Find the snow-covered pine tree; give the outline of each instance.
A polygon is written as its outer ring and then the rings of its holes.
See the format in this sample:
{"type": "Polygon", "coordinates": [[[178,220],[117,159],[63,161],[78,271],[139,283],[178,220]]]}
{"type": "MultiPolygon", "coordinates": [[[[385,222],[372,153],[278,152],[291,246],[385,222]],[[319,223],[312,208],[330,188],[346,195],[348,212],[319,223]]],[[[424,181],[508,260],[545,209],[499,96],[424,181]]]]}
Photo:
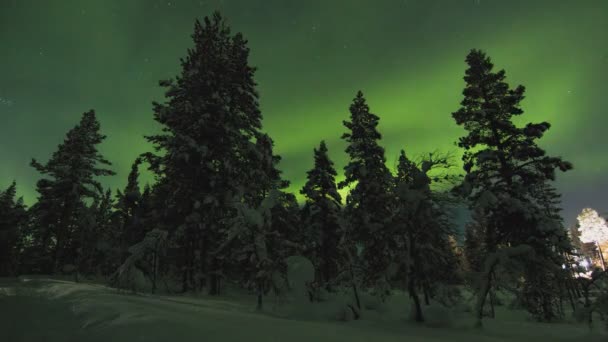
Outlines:
{"type": "Polygon", "coordinates": [[[27,210],[23,202],[22,198],[16,198],[16,182],[13,181],[8,188],[0,192],[0,277],[12,276],[17,275],[20,270],[20,258],[24,244],[24,237],[27,221],[27,210]]]}
{"type": "Polygon", "coordinates": [[[158,283],[161,277],[161,271],[160,262],[167,252],[168,244],[167,238],[168,234],[167,231],[155,228],[147,232],[142,240],[138,242],[129,248],[129,255],[116,271],[110,276],[110,283],[117,288],[128,289],[134,292],[148,289],[149,284],[149,290],[154,294],[158,286],[158,283]]]}
{"type": "Polygon", "coordinates": [[[377,129],[379,117],[371,113],[362,92],[359,91],[350,107],[350,121],[343,121],[344,126],[349,130],[341,136],[348,144],[346,151],[350,158],[349,163],[344,167],[345,175],[345,180],[339,183],[339,188],[352,187],[347,197],[344,212],[345,217],[350,221],[348,227],[353,230],[347,234],[361,250],[358,260],[366,270],[365,285],[372,286],[377,282],[381,282],[385,280],[386,271],[395,258],[394,249],[390,246],[391,238],[387,235],[391,217],[391,202],[392,176],[385,164],[384,150],[377,142],[382,138],[377,129]]]}
{"type": "Polygon", "coordinates": [[[234,198],[232,203],[237,215],[226,220],[227,226],[222,244],[212,254],[225,255],[230,261],[229,266],[234,265],[239,276],[237,280],[242,281],[245,287],[255,291],[258,299],[258,309],[262,309],[263,303],[263,297],[272,286],[273,274],[284,269],[284,255],[281,243],[285,241],[278,240],[279,244],[272,245],[273,237],[280,236],[272,227],[272,209],[280,203],[281,192],[277,189],[270,189],[258,207],[252,207],[242,200],[244,195],[238,193],[234,198]]]}
{"type": "Polygon", "coordinates": [[[89,205],[87,205],[79,215],[79,226],[81,227],[76,238],[77,242],[77,257],[74,263],[77,280],[79,275],[86,275],[84,276],[97,275],[108,276],[116,269],[118,260],[114,259],[119,250],[115,249],[117,240],[114,239],[115,227],[113,220],[113,205],[112,192],[109,188],[89,205]]]}
{"type": "Polygon", "coordinates": [[[306,199],[302,212],[303,229],[306,233],[308,249],[306,255],[315,265],[317,282],[330,290],[330,282],[336,277],[338,270],[339,251],[337,247],[340,237],[339,217],[341,209],[341,196],[338,192],[335,180],[337,173],[328,155],[328,150],[325,142],[321,141],[318,149],[314,148],[314,167],[307,172],[307,181],[300,192],[306,199]]]}
{"type": "Polygon", "coordinates": [[[481,272],[483,267],[483,259],[486,254],[484,244],[484,239],[486,235],[485,231],[486,227],[483,220],[483,216],[476,212],[472,213],[472,220],[466,224],[464,235],[464,251],[467,264],[466,263],[467,272],[472,273],[472,274],[481,272]]]}
{"type": "Polygon", "coordinates": [[[103,192],[101,186],[96,177],[114,175],[114,172],[103,167],[112,165],[98,152],[97,147],[106,137],[100,133],[100,125],[93,110],[84,113],[79,123],[67,133],[65,140],[58,147],[46,164],[42,164],[33,159],[31,165],[45,177],[38,181],[36,189],[39,194],[38,200],[32,208],[33,237],[41,259],[41,271],[46,273],[60,271],[64,265],[73,264],[77,257],[77,238],[80,232],[79,216],[86,208],[85,200],[97,200],[103,192]]]}
{"type": "Polygon", "coordinates": [[[430,297],[439,285],[449,285],[456,272],[456,258],[450,246],[449,238],[452,233],[450,210],[447,205],[445,196],[435,195],[431,189],[432,180],[448,179],[444,177],[431,177],[434,169],[447,167],[449,163],[446,157],[439,157],[433,154],[421,161],[420,166],[408,159],[403,149],[399,156],[395,181],[395,204],[392,219],[391,240],[397,244],[391,248],[399,251],[400,260],[398,262],[404,270],[407,289],[414,304],[414,319],[419,322],[424,320],[419,292],[423,294],[425,303],[429,304],[430,297]]]}
{"type": "Polygon", "coordinates": [[[388,237],[397,245],[390,247],[399,251],[399,255],[404,268],[406,287],[413,304],[414,319],[421,323],[424,319],[419,292],[423,285],[423,257],[419,245],[429,242],[425,235],[429,227],[430,207],[429,203],[430,191],[430,181],[405,154],[404,150],[401,150],[398,161],[394,192],[395,198],[395,207],[392,217],[392,236],[388,237]]]}
{"type": "MultiPolygon", "coordinates": [[[[465,59],[468,66],[464,79],[466,83],[460,108],[452,114],[457,124],[463,126],[468,134],[459,139],[458,145],[466,151],[463,156],[464,168],[467,174],[460,190],[471,202],[472,206],[479,204],[484,208],[483,213],[486,227],[484,240],[487,254],[492,255],[502,247],[510,245],[532,244],[533,250],[546,251],[546,244],[552,244],[555,236],[559,235],[557,229],[546,229],[544,208],[539,204],[538,193],[532,190],[545,183],[554,180],[556,169],[566,171],[572,169],[572,165],[558,157],[549,157],[536,143],[550,127],[548,122],[530,123],[523,127],[517,127],[512,120],[523,113],[520,104],[524,97],[525,88],[521,85],[512,90],[505,81],[505,70],[493,72],[493,64],[483,51],[472,50],[465,59]]],[[[479,302],[484,303],[487,292],[479,294],[484,298],[479,302]]],[[[494,279],[493,274],[487,274],[487,281],[494,279]]],[[[529,270],[528,276],[537,274],[529,270]]],[[[491,286],[481,287],[489,291],[491,286]]],[[[481,308],[477,314],[481,320],[481,308]]]]}
{"type": "Polygon", "coordinates": [[[255,69],[248,64],[249,49],[246,41],[240,33],[233,34],[221,15],[216,12],[211,16],[195,22],[193,35],[194,47],[188,50],[188,56],[181,61],[182,72],[175,80],[161,81],[160,85],[166,88],[166,103],[154,103],[155,120],[163,126],[163,133],[148,137],[160,155],[149,153],[144,155],[159,179],[157,191],[163,194],[160,210],[165,225],[170,228],[169,238],[176,247],[178,266],[182,271],[183,289],[188,290],[206,285],[211,293],[218,293],[220,284],[218,276],[222,273],[221,255],[211,255],[221,242],[225,230],[224,221],[235,213],[232,204],[234,196],[240,193],[252,205],[264,195],[257,185],[260,180],[256,171],[265,155],[258,150],[264,138],[260,132],[262,119],[258,103],[258,95],[253,77],[255,69]]]}
{"type": "Polygon", "coordinates": [[[135,244],[141,241],[144,237],[146,228],[142,225],[142,221],[144,213],[142,199],[142,195],[139,184],[139,168],[141,161],[138,157],[131,166],[131,170],[128,176],[127,183],[123,191],[118,190],[116,195],[115,214],[115,224],[118,225],[118,239],[116,242],[119,247],[119,266],[129,256],[128,249],[135,244]]]}
{"type": "Polygon", "coordinates": [[[561,212],[561,196],[549,181],[544,181],[531,186],[529,190],[534,204],[531,218],[535,228],[526,243],[534,248],[535,258],[524,267],[523,303],[526,309],[534,315],[538,320],[549,321],[564,315],[563,311],[562,298],[566,297],[572,283],[571,259],[574,252],[574,246],[563,223],[561,212]]]}
{"type": "Polygon", "coordinates": [[[271,289],[273,275],[284,276],[287,269],[285,259],[294,252],[300,252],[297,242],[301,241],[298,218],[297,203],[294,196],[283,191],[290,183],[281,177],[281,171],[276,167],[281,158],[273,153],[273,141],[267,134],[260,134],[256,141],[256,148],[248,160],[251,165],[248,170],[243,170],[243,174],[248,173],[248,177],[257,180],[241,188],[241,192],[234,197],[232,205],[237,214],[226,221],[228,225],[221,237],[221,247],[215,253],[221,256],[219,260],[230,270],[222,274],[242,281],[244,285],[257,291],[260,309],[262,304],[262,296],[271,289]],[[235,236],[235,231],[241,232],[235,236]]]}

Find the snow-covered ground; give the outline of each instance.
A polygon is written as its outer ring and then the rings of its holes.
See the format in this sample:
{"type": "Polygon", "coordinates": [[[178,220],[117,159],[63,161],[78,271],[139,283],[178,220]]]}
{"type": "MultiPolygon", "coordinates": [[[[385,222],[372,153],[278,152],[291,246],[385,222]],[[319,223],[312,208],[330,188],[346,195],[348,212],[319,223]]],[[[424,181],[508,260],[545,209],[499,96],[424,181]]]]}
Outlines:
{"type": "Polygon", "coordinates": [[[0,340],[8,342],[27,341],[190,341],[221,342],[236,341],[274,341],[287,342],[310,341],[336,341],[341,342],[380,341],[532,341],[536,342],[553,341],[608,341],[608,336],[599,325],[592,331],[585,325],[572,323],[544,324],[528,321],[521,312],[508,311],[500,306],[496,320],[487,319],[482,330],[472,328],[472,320],[469,313],[446,312],[440,309],[426,308],[430,324],[422,325],[406,321],[408,309],[404,296],[396,296],[389,305],[368,304],[362,320],[343,322],[331,319],[335,307],[318,305],[275,306],[276,301],[267,298],[266,306],[268,311],[261,313],[255,311],[255,297],[238,295],[219,297],[178,297],[126,294],[101,285],[77,283],[63,280],[38,278],[23,278],[19,280],[0,278],[0,340]]]}

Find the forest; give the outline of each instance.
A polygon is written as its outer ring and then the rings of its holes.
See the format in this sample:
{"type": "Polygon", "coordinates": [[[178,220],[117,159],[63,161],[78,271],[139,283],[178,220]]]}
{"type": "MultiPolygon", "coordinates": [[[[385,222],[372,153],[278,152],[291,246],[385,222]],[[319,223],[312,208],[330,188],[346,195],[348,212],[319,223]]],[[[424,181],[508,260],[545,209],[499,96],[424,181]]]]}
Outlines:
{"type": "Polygon", "coordinates": [[[604,258],[608,240],[607,220],[592,209],[582,210],[577,227],[566,227],[560,214],[560,195],[554,184],[557,174],[574,169],[572,164],[558,156],[549,156],[537,143],[552,126],[548,121],[519,125],[526,88],[507,84],[505,70],[496,68],[484,50],[472,49],[465,57],[463,100],[445,117],[463,130],[455,146],[463,153],[460,162],[450,152],[433,151],[420,156],[407,155],[408,146],[403,146],[394,171],[388,165],[378,126],[382,114],[375,114],[362,91],[355,93],[351,104],[344,103],[343,139],[350,162],[341,170],[336,170],[329,151],[325,141],[319,141],[303,187],[297,195],[286,190],[291,182],[282,176],[272,137],[264,132],[254,67],[250,65],[248,42],[241,33],[234,33],[219,11],[194,23],[191,47],[180,61],[180,75],[158,82],[165,92],[165,102],[153,102],[153,118],[163,130],[145,137],[154,149],[134,159],[125,189],[106,189],[99,180],[114,175],[110,155],[102,155],[97,148],[106,138],[94,110],[85,111],[47,161],[32,159],[30,166],[41,175],[36,184],[37,200],[27,207],[18,196],[16,182],[0,192],[0,277],[61,276],[75,282],[94,282],[128,293],[183,295],[198,293],[212,298],[243,290],[255,300],[255,310],[264,311],[276,297],[299,298],[308,304],[322,302],[339,293],[348,298],[342,320],[365,320],[364,298],[372,297],[384,303],[397,293],[405,293],[411,304],[409,320],[422,324],[427,320],[427,309],[432,302],[450,308],[466,305],[478,328],[496,316],[496,307],[507,305],[527,312],[534,321],[554,323],[570,319],[608,329],[608,278],[604,258]],[[455,219],[458,208],[466,208],[472,218],[460,232],[455,219]],[[139,178],[144,169],[154,175],[153,184],[142,184],[139,178]],[[337,183],[338,172],[343,172],[344,180],[337,183]]]}

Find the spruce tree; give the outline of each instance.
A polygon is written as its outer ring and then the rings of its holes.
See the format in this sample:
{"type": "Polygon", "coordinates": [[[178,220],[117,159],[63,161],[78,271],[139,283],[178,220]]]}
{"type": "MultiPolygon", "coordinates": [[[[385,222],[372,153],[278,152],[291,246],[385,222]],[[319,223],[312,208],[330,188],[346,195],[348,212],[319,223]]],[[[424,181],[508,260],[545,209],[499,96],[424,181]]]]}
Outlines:
{"type": "MultiPolygon", "coordinates": [[[[252,206],[257,206],[269,189],[268,177],[260,179],[261,174],[273,173],[259,168],[268,167],[268,155],[262,150],[269,147],[268,137],[260,133],[262,118],[258,103],[258,95],[253,77],[255,69],[248,64],[249,49],[246,41],[240,33],[233,34],[220,14],[215,13],[211,16],[195,22],[193,35],[194,47],[188,50],[187,58],[181,60],[182,73],[173,80],[161,81],[160,85],[166,89],[166,103],[154,103],[154,119],[163,126],[163,133],[147,137],[161,155],[149,153],[144,155],[158,178],[156,189],[160,205],[157,209],[164,225],[169,228],[169,241],[181,255],[174,256],[178,262],[177,267],[182,270],[183,287],[185,291],[207,285],[211,293],[218,293],[224,256],[211,254],[220,244],[227,229],[225,221],[236,214],[231,202],[236,195],[240,196],[252,206]]],[[[276,160],[271,156],[271,167],[276,160]]]]}
{"type": "Polygon", "coordinates": [[[321,141],[318,149],[314,149],[314,168],[307,172],[307,181],[300,192],[307,199],[302,211],[303,225],[309,234],[309,241],[312,245],[308,254],[315,265],[317,270],[317,281],[330,289],[329,282],[337,276],[339,255],[337,247],[340,237],[339,217],[341,208],[341,196],[338,191],[335,179],[337,173],[328,155],[328,150],[324,141],[321,141]]]}
{"type": "Polygon", "coordinates": [[[76,269],[76,279],[81,275],[98,275],[107,276],[113,272],[118,266],[116,257],[120,257],[119,251],[116,247],[118,242],[115,238],[115,222],[113,222],[113,205],[112,192],[109,188],[89,205],[87,205],[79,216],[79,235],[77,236],[79,249],[74,262],[76,269]]]}
{"type": "Polygon", "coordinates": [[[431,154],[418,165],[409,159],[402,149],[398,160],[397,171],[394,182],[394,206],[390,230],[390,240],[393,244],[391,247],[399,257],[396,264],[403,273],[409,294],[413,301],[414,309],[414,320],[419,321],[424,321],[419,293],[424,294],[424,301],[428,305],[435,289],[442,285],[447,285],[454,281],[456,264],[456,259],[450,244],[450,237],[453,232],[450,213],[444,197],[432,191],[431,186],[434,180],[441,181],[442,177],[431,177],[437,168],[444,168],[449,165],[445,157],[441,157],[431,154]]]}
{"type": "Polygon", "coordinates": [[[79,123],[67,133],[65,140],[58,147],[46,164],[42,164],[33,159],[31,165],[45,177],[37,182],[38,200],[32,209],[35,245],[42,263],[42,272],[60,271],[63,265],[73,264],[77,258],[80,215],[85,211],[86,205],[85,200],[97,200],[103,192],[97,177],[111,175],[115,172],[103,167],[111,165],[98,151],[97,147],[106,137],[100,133],[100,125],[93,110],[84,113],[79,123]]]}
{"type": "Polygon", "coordinates": [[[139,178],[139,167],[141,163],[141,159],[136,159],[132,165],[131,170],[128,176],[127,183],[123,191],[117,191],[115,208],[116,222],[119,226],[119,237],[117,242],[121,250],[120,264],[124,261],[128,255],[128,248],[141,241],[145,235],[144,227],[142,225],[143,208],[142,197],[140,190],[138,178],[139,178]]]}
{"type": "MultiPolygon", "coordinates": [[[[466,83],[460,109],[451,114],[456,122],[467,130],[467,134],[459,139],[458,145],[466,151],[463,156],[464,168],[467,174],[461,187],[462,193],[471,200],[473,210],[477,210],[484,218],[485,229],[484,244],[488,256],[496,254],[501,247],[527,245],[543,256],[546,263],[554,265],[553,258],[547,255],[551,249],[547,249],[547,245],[554,245],[553,241],[562,235],[558,224],[546,224],[548,218],[555,222],[553,213],[547,213],[543,197],[537,189],[554,180],[557,170],[566,171],[571,169],[572,165],[558,157],[547,156],[545,151],[538,146],[537,142],[551,126],[547,122],[529,123],[523,127],[516,126],[512,120],[523,113],[520,104],[524,97],[525,88],[521,85],[513,89],[505,82],[506,75],[504,69],[494,72],[491,60],[483,51],[471,50],[466,59],[468,66],[464,79],[466,83]]],[[[486,272],[484,282],[492,284],[495,265],[486,272]]],[[[530,278],[538,274],[528,266],[527,274],[530,278]]],[[[482,307],[487,294],[481,293],[482,307]]],[[[482,287],[489,290],[492,285],[482,287]]],[[[478,315],[481,320],[481,308],[478,315]]]]}
{"type": "Polygon", "coordinates": [[[23,241],[27,220],[27,211],[22,198],[16,199],[16,182],[13,181],[7,189],[0,192],[0,277],[13,276],[19,272],[20,264],[20,255],[22,251],[24,241],[23,241]]]}
{"type": "Polygon", "coordinates": [[[367,278],[365,282],[369,285],[382,280],[387,269],[394,258],[393,251],[389,246],[390,242],[386,228],[390,220],[391,211],[390,207],[391,201],[392,176],[385,164],[384,150],[377,142],[382,138],[377,129],[379,117],[371,113],[362,92],[359,91],[350,107],[350,121],[344,121],[344,125],[349,131],[341,136],[348,144],[346,151],[350,158],[349,163],[344,167],[345,175],[345,180],[339,183],[339,188],[353,186],[346,200],[345,213],[352,231],[349,235],[361,249],[359,258],[367,272],[367,278]]]}

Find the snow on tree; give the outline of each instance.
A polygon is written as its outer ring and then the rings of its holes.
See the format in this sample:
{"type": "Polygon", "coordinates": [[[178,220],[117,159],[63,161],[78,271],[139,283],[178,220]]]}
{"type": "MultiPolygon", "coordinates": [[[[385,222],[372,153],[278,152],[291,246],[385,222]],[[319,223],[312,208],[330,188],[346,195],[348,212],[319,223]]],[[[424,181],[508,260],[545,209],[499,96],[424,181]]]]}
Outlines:
{"type": "Polygon", "coordinates": [[[431,191],[431,184],[435,181],[440,181],[450,178],[442,177],[430,177],[431,173],[437,175],[436,170],[444,169],[450,165],[447,157],[432,153],[421,161],[419,165],[409,160],[402,149],[400,154],[393,193],[395,198],[395,203],[390,232],[392,240],[397,244],[393,247],[398,256],[395,261],[404,272],[404,276],[409,294],[413,301],[413,307],[414,319],[419,322],[424,321],[419,294],[420,290],[424,296],[425,304],[430,304],[431,291],[440,284],[447,284],[455,272],[456,264],[456,259],[450,247],[449,236],[452,232],[450,211],[445,204],[446,197],[431,191]]]}
{"type": "Polygon", "coordinates": [[[46,164],[42,164],[33,159],[30,165],[46,177],[39,180],[35,186],[39,194],[38,201],[32,208],[32,215],[34,228],[33,235],[39,256],[45,258],[44,267],[44,272],[59,272],[63,265],[72,263],[77,257],[78,242],[75,238],[80,235],[79,215],[86,210],[85,200],[95,200],[100,198],[103,193],[102,187],[96,177],[114,175],[114,171],[102,167],[112,165],[98,151],[97,147],[106,137],[100,133],[100,125],[93,110],[89,110],[82,115],[80,122],[66,134],[66,138],[58,147],[46,164]]]}
{"type": "MultiPolygon", "coordinates": [[[[484,253],[489,256],[508,246],[529,245],[535,250],[537,257],[560,267],[565,262],[562,256],[569,247],[564,242],[565,234],[559,217],[558,196],[550,182],[555,180],[556,170],[569,171],[573,165],[559,157],[547,156],[545,151],[539,147],[537,142],[551,126],[548,122],[529,123],[522,127],[515,126],[514,118],[523,114],[520,102],[524,99],[525,88],[521,85],[511,89],[506,80],[505,70],[493,71],[494,66],[488,56],[480,50],[472,50],[466,57],[467,68],[464,79],[466,83],[460,108],[452,114],[457,124],[463,126],[468,133],[459,139],[458,146],[464,149],[463,161],[466,174],[464,182],[456,189],[469,200],[472,209],[484,225],[484,253]]],[[[524,276],[530,289],[530,284],[547,282],[543,272],[538,272],[536,263],[530,262],[524,276]]],[[[552,306],[545,302],[542,306],[543,317],[553,317],[552,306]]],[[[542,301],[552,301],[557,294],[550,296],[542,294],[542,301]]],[[[531,296],[541,295],[531,290],[531,296]]]]}
{"type": "Polygon", "coordinates": [[[13,181],[8,188],[0,192],[0,277],[15,275],[19,272],[21,255],[24,241],[25,230],[27,221],[27,212],[24,204],[22,198],[16,199],[16,182],[13,181]]]}
{"type": "Polygon", "coordinates": [[[246,40],[241,33],[233,34],[225,19],[217,12],[202,21],[196,20],[192,37],[194,45],[181,61],[181,74],[174,80],[161,81],[160,85],[165,88],[166,103],[154,103],[154,119],[162,125],[163,133],[147,137],[160,154],[146,153],[145,158],[158,178],[156,191],[161,194],[157,209],[161,223],[169,229],[170,238],[175,247],[175,265],[181,272],[183,290],[207,286],[210,294],[219,294],[228,257],[209,253],[217,249],[226,227],[224,223],[235,213],[230,201],[243,188],[242,198],[255,208],[270,190],[269,180],[278,177],[276,166],[279,157],[267,153],[272,147],[272,140],[261,132],[262,118],[254,77],[255,69],[249,65],[249,50],[246,40]]]}
{"type": "Polygon", "coordinates": [[[605,218],[601,217],[596,210],[589,208],[585,208],[577,217],[578,223],[579,223],[580,239],[583,243],[593,243],[597,246],[602,267],[605,271],[606,266],[601,244],[602,244],[608,241],[608,225],[605,218]]]}
{"type": "Polygon", "coordinates": [[[339,250],[335,248],[340,238],[339,232],[340,226],[338,221],[341,210],[341,197],[338,192],[335,180],[336,172],[333,166],[333,162],[329,159],[328,152],[325,142],[321,141],[318,149],[314,149],[314,168],[307,172],[307,181],[300,193],[305,196],[306,202],[302,211],[303,228],[307,236],[306,246],[308,251],[306,253],[317,267],[317,281],[330,290],[330,281],[334,279],[338,271],[339,250]]]}
{"type": "Polygon", "coordinates": [[[339,183],[339,188],[353,187],[346,198],[345,215],[351,222],[349,226],[354,230],[349,235],[362,249],[359,259],[365,267],[367,279],[363,282],[370,286],[384,277],[385,272],[395,258],[391,238],[387,235],[391,217],[391,211],[390,207],[392,199],[391,191],[393,182],[392,176],[385,164],[386,160],[384,148],[379,145],[381,135],[377,129],[379,117],[371,112],[361,91],[359,91],[349,108],[351,121],[343,121],[344,126],[349,130],[341,136],[348,144],[346,151],[350,158],[349,162],[344,168],[345,180],[339,183]]]}
{"type": "Polygon", "coordinates": [[[147,232],[143,240],[135,244],[129,248],[129,256],[110,278],[110,283],[119,288],[128,289],[134,292],[143,290],[149,287],[153,294],[157,288],[160,276],[159,271],[160,260],[167,250],[167,240],[168,232],[160,229],[154,229],[147,232]]]}

